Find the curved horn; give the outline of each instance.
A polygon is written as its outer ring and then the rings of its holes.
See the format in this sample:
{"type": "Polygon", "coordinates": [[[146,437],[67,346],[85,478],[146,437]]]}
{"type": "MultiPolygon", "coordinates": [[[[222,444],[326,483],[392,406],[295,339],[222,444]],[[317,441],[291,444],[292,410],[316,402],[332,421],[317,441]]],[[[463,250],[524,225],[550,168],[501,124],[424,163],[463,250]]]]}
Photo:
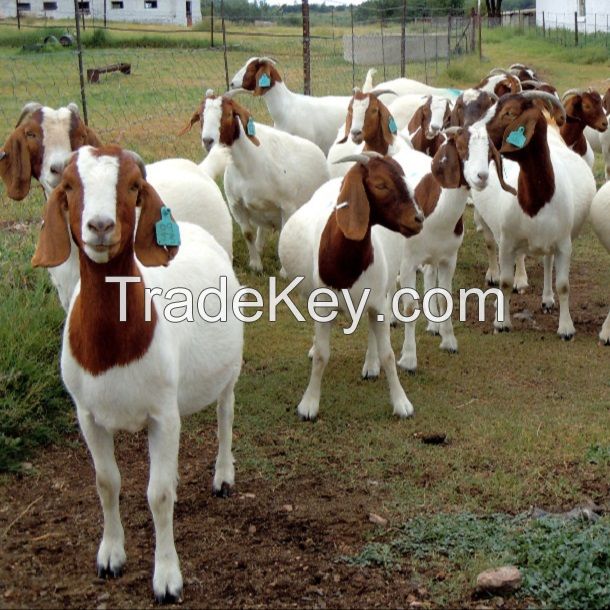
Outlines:
{"type": "Polygon", "coordinates": [[[558,114],[561,118],[564,123],[566,119],[565,110],[559,99],[555,96],[547,92],[536,90],[532,90],[519,93],[526,99],[540,99],[545,102],[548,109],[555,117],[557,119],[558,114]]]}
{"type": "Polygon", "coordinates": [[[141,156],[134,151],[125,149],[123,152],[134,160],[138,166],[141,172],[143,178],[146,179],[146,169],[145,164],[141,156]]]}
{"type": "Polygon", "coordinates": [[[504,69],[500,68],[493,68],[488,74],[488,76],[498,75],[502,74],[510,76],[513,76],[510,72],[504,69]]]}
{"type": "Polygon", "coordinates": [[[75,116],[80,118],[80,112],[79,108],[77,104],[73,102],[70,102],[67,107],[75,116]]]}
{"type": "Polygon", "coordinates": [[[236,95],[244,93],[249,93],[251,92],[243,88],[235,88],[237,89],[232,89],[222,94],[222,97],[229,99],[231,99],[236,95]]]}
{"type": "Polygon", "coordinates": [[[383,156],[373,151],[366,151],[359,154],[349,155],[342,158],[334,162],[334,164],[338,164],[348,162],[353,162],[360,163],[363,165],[367,165],[369,161],[373,158],[383,158],[383,156]]]}
{"type": "Polygon", "coordinates": [[[455,135],[456,135],[462,131],[464,127],[458,126],[450,126],[443,130],[443,133],[448,136],[455,135]]]}
{"type": "Polygon", "coordinates": [[[15,127],[18,127],[26,116],[43,108],[42,104],[35,102],[29,102],[24,105],[15,127]]]}
{"type": "Polygon", "coordinates": [[[531,68],[521,63],[514,63],[509,66],[509,70],[516,69],[530,70],[531,68]]]}
{"type": "Polygon", "coordinates": [[[275,65],[279,62],[273,58],[266,56],[262,56],[257,59],[262,62],[263,62],[267,61],[272,63],[275,65]]]}
{"type": "Polygon", "coordinates": [[[398,97],[398,94],[392,90],[388,89],[381,89],[379,90],[374,90],[370,92],[370,95],[376,98],[377,98],[382,95],[386,94],[390,94],[398,97]]]}
{"type": "Polygon", "coordinates": [[[581,89],[573,88],[575,89],[570,89],[565,92],[561,98],[561,101],[564,102],[567,98],[585,93],[585,90],[581,89]]]}

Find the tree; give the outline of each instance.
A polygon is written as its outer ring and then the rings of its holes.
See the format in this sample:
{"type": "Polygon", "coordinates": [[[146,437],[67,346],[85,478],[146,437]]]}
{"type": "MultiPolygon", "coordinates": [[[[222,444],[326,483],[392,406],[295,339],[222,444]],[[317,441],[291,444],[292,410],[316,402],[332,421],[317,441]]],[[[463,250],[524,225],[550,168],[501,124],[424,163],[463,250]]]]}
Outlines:
{"type": "Polygon", "coordinates": [[[486,0],[487,15],[491,18],[501,18],[501,14],[502,10],[501,8],[502,4],[502,0],[486,0]]]}

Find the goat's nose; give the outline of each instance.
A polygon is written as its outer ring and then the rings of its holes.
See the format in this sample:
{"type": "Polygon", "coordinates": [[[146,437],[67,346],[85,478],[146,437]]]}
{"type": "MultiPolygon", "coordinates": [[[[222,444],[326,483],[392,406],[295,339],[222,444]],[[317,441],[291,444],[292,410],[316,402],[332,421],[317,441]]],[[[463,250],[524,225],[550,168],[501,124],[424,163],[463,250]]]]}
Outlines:
{"type": "Polygon", "coordinates": [[[415,216],[415,220],[420,223],[423,223],[425,218],[423,213],[421,211],[417,211],[415,216]]]}
{"type": "Polygon", "coordinates": [[[55,176],[59,177],[62,175],[64,168],[64,163],[58,162],[54,162],[56,163],[51,164],[50,169],[51,174],[55,176]]]}
{"type": "Polygon", "coordinates": [[[109,233],[114,229],[115,225],[115,221],[107,217],[103,217],[98,215],[90,219],[87,223],[87,228],[99,236],[103,236],[109,233]]]}
{"type": "Polygon", "coordinates": [[[602,127],[605,131],[607,129],[608,125],[608,121],[607,119],[602,121],[602,127]]]}
{"type": "Polygon", "coordinates": [[[211,149],[214,143],[214,142],[213,138],[203,138],[202,141],[204,148],[209,152],[211,149]]]}
{"type": "Polygon", "coordinates": [[[353,137],[358,137],[362,135],[362,130],[360,129],[352,129],[351,132],[350,132],[353,137]]]}
{"type": "Polygon", "coordinates": [[[489,177],[489,172],[487,171],[482,171],[477,173],[477,177],[482,181],[487,181],[489,177]]]}

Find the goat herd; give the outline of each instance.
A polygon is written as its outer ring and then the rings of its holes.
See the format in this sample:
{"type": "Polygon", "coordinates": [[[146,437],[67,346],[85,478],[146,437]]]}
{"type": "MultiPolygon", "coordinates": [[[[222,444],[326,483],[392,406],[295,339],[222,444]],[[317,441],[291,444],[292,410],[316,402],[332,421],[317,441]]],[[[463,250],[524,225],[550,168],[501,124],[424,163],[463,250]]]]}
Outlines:
{"type": "MultiPolygon", "coordinates": [[[[559,336],[569,341],[575,332],[569,309],[569,273],[572,244],[589,216],[602,244],[610,251],[610,182],[597,192],[592,168],[594,148],[604,154],[606,177],[610,177],[610,91],[570,90],[560,98],[553,86],[540,80],[532,69],[519,64],[493,71],[476,86],[464,91],[431,87],[404,77],[372,87],[373,71],[351,97],[308,97],[288,90],[273,59],[255,56],[234,75],[229,92],[217,97],[210,89],[183,132],[200,122],[202,142],[209,154],[200,166],[185,159],[168,159],[145,166],[139,155],[102,142],[82,121],[75,104],[57,110],[29,102],[0,153],[0,173],[9,197],[19,201],[27,195],[33,176],[43,185],[47,200],[33,265],[48,268],[66,313],[61,360],[62,378],[76,405],[79,423],[93,458],[104,519],[103,535],[97,556],[98,574],[118,577],[126,560],[119,508],[120,476],[114,456],[114,431],[148,428],[150,452],[149,502],[156,532],[153,590],[158,601],[175,601],[182,595],[182,577],[172,534],[181,417],[217,400],[219,446],[213,482],[214,494],[226,496],[234,483],[232,444],[234,390],[242,364],[243,318],[231,310],[223,322],[169,323],[151,298],[181,286],[198,295],[224,278],[231,298],[241,290],[232,267],[232,218],[238,223],[248,246],[250,268],[262,272],[261,251],[270,228],[280,230],[279,253],[284,278],[304,278],[298,287],[306,298],[316,289],[326,288],[325,309],[345,310],[348,303],[362,303],[369,320],[369,338],[362,376],[375,378],[384,368],[394,414],[404,418],[414,411],[400,383],[390,339],[390,300],[399,278],[401,288],[415,288],[417,270],[423,271],[425,289],[442,288],[450,292],[463,232],[462,216],[470,198],[474,204],[476,225],[484,234],[489,260],[486,282],[499,285],[505,300],[494,321],[496,332],[510,330],[510,293],[526,289],[525,254],[544,257],[543,309],[553,310],[553,266],[559,303],[559,336]],[[265,99],[275,127],[258,124],[235,96],[245,91],[265,99]],[[214,179],[223,174],[227,204],[214,179]]],[[[302,419],[314,419],[318,414],[322,376],[329,357],[330,321],[315,321],[311,377],[297,410],[302,419]]],[[[399,366],[412,372],[417,368],[415,321],[407,322],[399,366]]],[[[441,350],[458,351],[450,317],[428,326],[441,336],[441,350]]],[[[407,294],[402,301],[402,312],[413,313],[417,301],[407,294]]],[[[610,314],[601,329],[600,340],[610,346],[610,314]]]]}

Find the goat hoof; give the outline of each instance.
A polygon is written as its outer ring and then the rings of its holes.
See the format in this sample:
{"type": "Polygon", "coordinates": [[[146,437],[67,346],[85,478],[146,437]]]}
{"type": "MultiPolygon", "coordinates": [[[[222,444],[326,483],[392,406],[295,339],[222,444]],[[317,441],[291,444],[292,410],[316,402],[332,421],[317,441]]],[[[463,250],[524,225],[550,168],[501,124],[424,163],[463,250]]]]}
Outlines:
{"type": "Polygon", "coordinates": [[[220,489],[216,489],[213,487],[212,491],[212,495],[217,498],[220,498],[224,499],[230,497],[232,494],[232,488],[230,484],[226,482],[222,482],[220,489]]]}
{"type": "Polygon", "coordinates": [[[550,303],[550,304],[543,303],[541,308],[543,313],[545,314],[549,314],[553,312],[554,308],[554,303],[550,303]]]}
{"type": "Polygon", "coordinates": [[[317,416],[315,416],[303,415],[299,413],[298,416],[299,416],[299,420],[303,422],[314,422],[317,420],[317,416]]]}
{"type": "Polygon", "coordinates": [[[182,589],[178,590],[176,593],[172,593],[166,589],[165,593],[161,595],[155,594],[155,601],[159,604],[175,604],[181,602],[182,593],[182,589]]]}
{"type": "Polygon", "coordinates": [[[505,333],[509,333],[511,330],[511,328],[506,326],[501,326],[503,327],[496,327],[494,330],[495,334],[505,333]]]}
{"type": "Polygon", "coordinates": [[[97,577],[106,580],[111,579],[115,579],[121,577],[123,573],[124,566],[122,565],[113,568],[108,565],[104,566],[100,565],[97,565],[97,577]]]}
{"type": "Polygon", "coordinates": [[[486,280],[486,285],[489,287],[497,287],[499,286],[499,282],[496,280],[488,280],[490,279],[486,280]]]}
{"type": "Polygon", "coordinates": [[[574,333],[568,333],[564,334],[560,334],[560,336],[562,340],[567,342],[572,340],[574,337],[574,333]]]}

